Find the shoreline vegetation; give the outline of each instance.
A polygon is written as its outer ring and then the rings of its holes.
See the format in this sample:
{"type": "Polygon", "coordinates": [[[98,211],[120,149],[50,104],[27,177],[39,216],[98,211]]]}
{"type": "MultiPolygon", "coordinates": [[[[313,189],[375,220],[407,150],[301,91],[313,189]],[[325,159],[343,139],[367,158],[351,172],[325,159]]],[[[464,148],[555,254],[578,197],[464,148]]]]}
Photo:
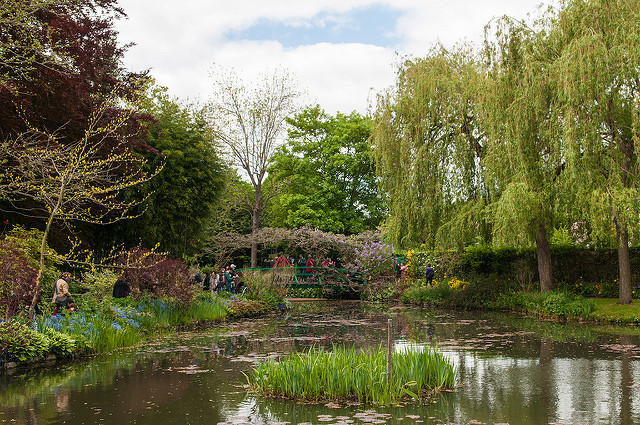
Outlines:
{"type": "Polygon", "coordinates": [[[7,321],[0,321],[0,369],[8,369],[51,361],[60,358],[81,357],[110,352],[120,348],[131,347],[153,338],[161,332],[214,322],[221,322],[229,318],[246,318],[268,313],[283,307],[280,303],[272,305],[262,300],[254,300],[225,293],[219,294],[201,293],[187,307],[171,300],[149,298],[138,301],[131,299],[115,299],[98,311],[87,309],[81,297],[76,297],[78,310],[52,316],[50,311],[52,307],[48,305],[43,306],[44,312],[29,323],[26,319],[15,318],[7,321]]]}
{"type": "MultiPolygon", "coordinates": [[[[133,303],[121,302],[111,307],[112,316],[86,315],[80,312],[48,317],[40,315],[30,327],[18,321],[0,321],[0,366],[3,370],[35,364],[50,363],[59,358],[90,356],[140,344],[162,331],[222,322],[228,319],[240,319],[268,314],[287,308],[293,303],[324,300],[316,297],[283,299],[274,305],[228,294],[222,295],[201,294],[188,309],[160,300],[133,303]]],[[[622,325],[638,325],[640,321],[640,303],[621,305],[613,298],[588,298],[556,292],[544,293],[524,293],[502,294],[499,303],[478,310],[497,310],[521,314],[553,321],[572,321],[586,323],[622,325]]],[[[438,308],[465,308],[454,304],[442,297],[442,288],[437,284],[432,288],[416,288],[412,291],[408,290],[403,297],[401,304],[424,307],[431,306],[438,308]]]]}

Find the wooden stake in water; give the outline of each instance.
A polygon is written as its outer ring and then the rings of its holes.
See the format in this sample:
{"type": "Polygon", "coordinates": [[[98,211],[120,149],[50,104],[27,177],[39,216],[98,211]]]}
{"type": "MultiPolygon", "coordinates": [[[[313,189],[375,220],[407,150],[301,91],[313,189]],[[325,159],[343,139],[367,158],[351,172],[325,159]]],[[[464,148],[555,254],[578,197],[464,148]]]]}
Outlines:
{"type": "Polygon", "coordinates": [[[391,381],[391,357],[393,340],[392,327],[392,319],[388,319],[388,333],[387,356],[387,388],[390,389],[391,381]]]}

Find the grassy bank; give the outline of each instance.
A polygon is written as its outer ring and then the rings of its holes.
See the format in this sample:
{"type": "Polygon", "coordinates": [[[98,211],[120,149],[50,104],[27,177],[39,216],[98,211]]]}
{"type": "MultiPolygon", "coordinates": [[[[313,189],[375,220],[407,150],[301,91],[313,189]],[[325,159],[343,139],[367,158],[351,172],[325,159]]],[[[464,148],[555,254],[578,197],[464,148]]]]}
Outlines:
{"type": "Polygon", "coordinates": [[[640,302],[635,301],[630,304],[623,305],[617,304],[618,300],[617,298],[605,298],[601,299],[593,299],[595,305],[595,309],[588,317],[588,319],[603,322],[630,324],[640,324],[640,302]]]}

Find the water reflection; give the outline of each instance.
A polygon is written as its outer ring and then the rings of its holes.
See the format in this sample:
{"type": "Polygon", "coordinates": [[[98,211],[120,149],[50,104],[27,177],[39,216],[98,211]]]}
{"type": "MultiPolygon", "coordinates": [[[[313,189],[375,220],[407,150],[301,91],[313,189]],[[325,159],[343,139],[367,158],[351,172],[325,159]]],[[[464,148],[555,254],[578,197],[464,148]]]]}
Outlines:
{"type": "Polygon", "coordinates": [[[552,323],[506,315],[368,306],[357,302],[304,304],[283,315],[228,324],[203,331],[172,334],[138,348],[52,368],[8,373],[0,376],[0,421],[22,424],[51,423],[135,423],[139,424],[202,423],[390,423],[487,423],[534,424],[558,423],[621,424],[640,423],[639,338],[636,328],[606,328],[564,323],[552,323]],[[320,345],[329,348],[335,343],[374,348],[386,342],[387,318],[392,318],[396,350],[436,347],[455,363],[459,373],[459,384],[454,392],[441,394],[423,405],[410,404],[385,408],[339,403],[305,405],[284,400],[265,399],[246,392],[244,373],[248,373],[255,362],[320,345]]]}

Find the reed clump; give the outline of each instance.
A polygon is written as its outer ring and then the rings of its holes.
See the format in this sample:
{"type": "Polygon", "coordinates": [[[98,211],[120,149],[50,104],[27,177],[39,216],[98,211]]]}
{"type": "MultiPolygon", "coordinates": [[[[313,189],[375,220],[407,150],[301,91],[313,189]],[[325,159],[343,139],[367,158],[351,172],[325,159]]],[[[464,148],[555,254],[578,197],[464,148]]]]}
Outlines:
{"type": "Polygon", "coordinates": [[[392,354],[391,367],[391,384],[387,387],[386,376],[387,361],[385,348],[364,350],[334,346],[332,351],[313,347],[302,353],[291,353],[278,361],[268,360],[260,362],[247,377],[250,387],[263,395],[311,401],[328,400],[357,400],[358,402],[385,405],[393,404],[404,398],[422,399],[426,394],[442,390],[453,389],[456,372],[455,367],[440,353],[431,349],[414,349],[392,354]]]}

